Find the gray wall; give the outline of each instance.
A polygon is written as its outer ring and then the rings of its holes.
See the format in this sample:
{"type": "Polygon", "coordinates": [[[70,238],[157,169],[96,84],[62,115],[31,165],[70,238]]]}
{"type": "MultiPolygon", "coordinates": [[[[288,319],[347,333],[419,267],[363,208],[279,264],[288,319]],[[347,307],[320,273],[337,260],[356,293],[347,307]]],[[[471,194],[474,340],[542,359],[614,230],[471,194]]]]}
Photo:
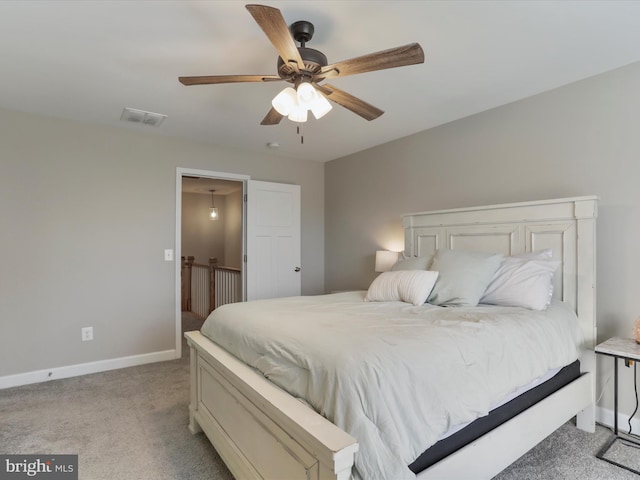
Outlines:
{"type": "MultiPolygon", "coordinates": [[[[211,202],[211,195],[192,193],[182,193],[182,212],[181,255],[186,257],[193,255],[196,263],[207,265],[210,257],[218,258],[218,265],[225,266],[225,239],[226,223],[229,217],[226,211],[225,196],[215,195],[215,203],[220,218],[216,221],[211,221],[209,217],[211,202]]],[[[234,219],[240,226],[243,220],[239,217],[234,219]]]]}
{"type": "Polygon", "coordinates": [[[175,345],[175,265],[163,260],[163,249],[175,247],[176,166],[248,175],[257,180],[299,184],[302,192],[302,291],[306,294],[323,293],[324,207],[323,164],[224,150],[205,144],[161,137],[135,126],[118,129],[9,111],[0,109],[0,376],[173,349],[175,345]],[[81,343],[80,330],[85,326],[94,326],[95,340],[81,343]]]}
{"type": "MultiPolygon", "coordinates": [[[[601,197],[597,230],[597,303],[599,339],[603,340],[612,334],[631,336],[632,323],[640,313],[640,249],[638,245],[640,234],[640,62],[629,66],[470,117],[328,163],[325,169],[325,267],[326,291],[356,288],[366,289],[373,278],[374,252],[378,249],[403,249],[401,214],[429,210],[595,194],[601,197]]],[[[631,414],[633,398],[631,369],[622,368],[622,410],[631,414]]],[[[600,359],[598,395],[611,375],[611,362],[600,359]]],[[[603,398],[604,405],[611,408],[610,382],[603,398]]]]}

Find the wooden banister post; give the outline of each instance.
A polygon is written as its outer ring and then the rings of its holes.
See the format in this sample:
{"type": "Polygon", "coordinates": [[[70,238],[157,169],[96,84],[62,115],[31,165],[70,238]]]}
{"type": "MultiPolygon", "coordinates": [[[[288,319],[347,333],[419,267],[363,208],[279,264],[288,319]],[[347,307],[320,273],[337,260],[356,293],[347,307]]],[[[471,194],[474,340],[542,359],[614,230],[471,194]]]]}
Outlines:
{"type": "Polygon", "coordinates": [[[194,262],[194,256],[188,256],[186,264],[186,274],[185,276],[186,280],[185,285],[186,283],[186,311],[192,311],[192,290],[191,286],[192,282],[192,266],[194,262]]]}
{"type": "Polygon", "coordinates": [[[185,256],[181,256],[181,311],[187,311],[187,301],[186,282],[185,273],[186,263],[185,256]]]}
{"type": "Polygon", "coordinates": [[[215,268],[217,265],[217,257],[210,257],[209,260],[209,314],[215,309],[215,268]]]}

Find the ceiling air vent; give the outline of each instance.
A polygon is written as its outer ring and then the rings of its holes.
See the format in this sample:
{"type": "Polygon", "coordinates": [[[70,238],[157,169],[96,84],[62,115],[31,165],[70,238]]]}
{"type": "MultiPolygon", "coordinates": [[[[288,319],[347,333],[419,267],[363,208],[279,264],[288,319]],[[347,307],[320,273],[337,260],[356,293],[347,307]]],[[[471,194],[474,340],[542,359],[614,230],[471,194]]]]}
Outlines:
{"type": "Polygon", "coordinates": [[[125,107],[123,111],[120,119],[124,121],[128,121],[152,126],[157,127],[162,123],[167,116],[162,114],[145,111],[136,109],[125,107]]]}

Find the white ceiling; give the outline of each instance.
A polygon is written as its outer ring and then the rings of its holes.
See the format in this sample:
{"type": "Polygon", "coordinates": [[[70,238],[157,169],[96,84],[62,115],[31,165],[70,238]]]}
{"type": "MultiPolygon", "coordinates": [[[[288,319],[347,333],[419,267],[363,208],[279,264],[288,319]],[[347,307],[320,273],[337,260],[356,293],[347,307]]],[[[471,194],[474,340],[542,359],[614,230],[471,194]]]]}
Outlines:
{"type": "Polygon", "coordinates": [[[287,23],[304,19],[315,23],[315,36],[306,46],[323,51],[331,63],[418,41],[425,51],[426,63],[332,80],[334,85],[384,110],[385,114],[371,123],[338,106],[320,121],[312,118],[304,126],[304,145],[300,144],[294,124],[285,119],[277,126],[260,126],[260,122],[270,108],[270,101],[286,84],[279,82],[184,87],[177,76],[238,74],[276,75],[276,51],[240,1],[64,1],[0,1],[0,107],[97,123],[163,135],[188,138],[234,148],[301,159],[327,161],[640,60],[640,1],[355,1],[264,1],[281,10],[287,23]],[[119,121],[124,106],[169,115],[159,128],[119,121]],[[271,151],[265,145],[276,141],[281,148],[271,151]]]}

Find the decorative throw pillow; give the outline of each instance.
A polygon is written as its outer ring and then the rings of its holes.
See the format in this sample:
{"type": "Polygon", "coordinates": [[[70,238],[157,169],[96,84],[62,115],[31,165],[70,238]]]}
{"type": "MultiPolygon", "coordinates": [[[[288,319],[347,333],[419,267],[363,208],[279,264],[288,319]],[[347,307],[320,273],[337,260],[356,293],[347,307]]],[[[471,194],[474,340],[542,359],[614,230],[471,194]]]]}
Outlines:
{"type": "Polygon", "coordinates": [[[437,251],[431,268],[439,272],[439,276],[428,300],[431,304],[443,306],[476,306],[502,262],[503,255],[490,253],[443,249],[437,251]]]}
{"type": "Polygon", "coordinates": [[[431,264],[433,259],[432,255],[421,257],[405,257],[401,259],[392,266],[391,271],[412,270],[427,270],[431,264]]]}
{"type": "Polygon", "coordinates": [[[364,301],[375,302],[373,301],[381,302],[400,301],[412,304],[418,306],[425,303],[438,277],[438,271],[416,270],[405,270],[401,271],[393,271],[381,273],[371,284],[364,301]]]}
{"type": "Polygon", "coordinates": [[[481,298],[480,303],[497,305],[522,307],[535,310],[544,310],[549,306],[553,293],[553,276],[561,262],[551,260],[551,250],[544,251],[528,253],[505,258],[500,267],[481,298]]]}

